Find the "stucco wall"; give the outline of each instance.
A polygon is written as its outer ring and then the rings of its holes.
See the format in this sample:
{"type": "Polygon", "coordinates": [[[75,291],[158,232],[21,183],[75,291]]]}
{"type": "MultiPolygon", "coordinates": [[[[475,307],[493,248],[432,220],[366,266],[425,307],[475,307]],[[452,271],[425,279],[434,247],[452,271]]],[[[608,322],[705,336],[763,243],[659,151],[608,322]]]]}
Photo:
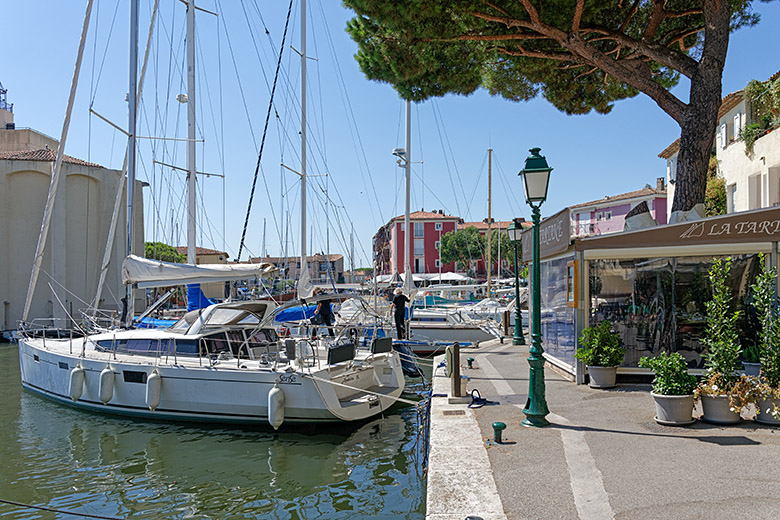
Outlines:
{"type": "Polygon", "coordinates": [[[745,143],[740,141],[730,144],[727,148],[718,151],[719,168],[726,182],[727,195],[733,198],[733,211],[743,211],[760,207],[768,207],[780,202],[780,131],[776,130],[756,140],[754,144],[754,153],[749,157],[745,155],[745,143]],[[730,191],[736,186],[736,191],[730,191]]]}

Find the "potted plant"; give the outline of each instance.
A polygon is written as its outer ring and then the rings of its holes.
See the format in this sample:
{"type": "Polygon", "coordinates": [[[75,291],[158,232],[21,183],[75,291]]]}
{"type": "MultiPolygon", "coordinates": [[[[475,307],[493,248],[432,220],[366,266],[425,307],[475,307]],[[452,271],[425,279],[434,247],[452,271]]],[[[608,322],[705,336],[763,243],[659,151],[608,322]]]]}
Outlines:
{"type": "Polygon", "coordinates": [[[652,382],[651,395],[655,401],[656,413],[655,419],[659,424],[676,426],[692,424],[695,420],[692,416],[694,404],[694,391],[698,383],[697,378],[688,372],[687,364],[681,354],[676,352],[671,354],[664,352],[656,357],[642,357],[638,362],[639,367],[652,369],[656,374],[652,382]]]}
{"type": "Polygon", "coordinates": [[[605,320],[595,326],[585,328],[579,342],[581,348],[575,353],[575,357],[586,365],[590,379],[589,386],[596,388],[609,388],[615,386],[617,367],[624,361],[625,349],[621,343],[619,337],[612,329],[612,322],[605,320]]]}
{"type": "Polygon", "coordinates": [[[755,344],[751,344],[743,348],[742,353],[742,364],[744,368],[745,375],[750,376],[759,376],[760,364],[761,347],[755,344]]]}
{"type": "Polygon", "coordinates": [[[736,323],[741,313],[730,309],[732,297],[725,282],[731,268],[731,258],[715,260],[709,272],[709,278],[712,289],[712,298],[705,303],[707,314],[707,332],[704,341],[707,348],[705,355],[705,363],[708,369],[705,377],[696,390],[696,396],[702,398],[703,420],[718,424],[734,424],[741,421],[740,411],[751,401],[751,388],[755,382],[736,372],[743,367],[739,360],[741,349],[736,328],[736,323]]]}
{"type": "Polygon", "coordinates": [[[752,287],[757,314],[761,327],[758,340],[760,371],[756,392],[756,421],[767,424],[780,425],[780,317],[775,299],[776,271],[774,267],[767,270],[762,254],[760,258],[761,271],[752,287]]]}

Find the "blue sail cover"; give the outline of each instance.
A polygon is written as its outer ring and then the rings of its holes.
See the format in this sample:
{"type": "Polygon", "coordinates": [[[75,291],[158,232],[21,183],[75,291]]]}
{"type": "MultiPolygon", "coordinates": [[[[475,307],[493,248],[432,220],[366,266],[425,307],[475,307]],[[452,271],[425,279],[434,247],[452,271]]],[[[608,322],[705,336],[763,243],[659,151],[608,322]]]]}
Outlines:
{"type": "Polygon", "coordinates": [[[314,314],[316,309],[316,305],[303,306],[299,305],[285,309],[277,313],[274,317],[274,321],[282,323],[283,322],[297,321],[311,318],[314,314]]]}
{"type": "Polygon", "coordinates": [[[190,311],[207,307],[215,303],[217,303],[207,298],[202,291],[200,284],[187,284],[187,311],[190,311]]]}

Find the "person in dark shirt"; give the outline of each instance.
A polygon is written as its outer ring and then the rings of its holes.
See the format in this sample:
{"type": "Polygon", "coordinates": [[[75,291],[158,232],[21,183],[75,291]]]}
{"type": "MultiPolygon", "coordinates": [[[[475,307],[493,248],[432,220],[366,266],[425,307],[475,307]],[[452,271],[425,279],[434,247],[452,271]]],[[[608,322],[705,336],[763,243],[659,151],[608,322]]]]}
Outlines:
{"type": "Polygon", "coordinates": [[[409,299],[403,292],[400,287],[395,289],[394,293],[394,297],[391,305],[391,309],[394,314],[394,319],[397,331],[397,335],[398,339],[405,339],[405,304],[411,301],[409,299]]]}
{"type": "MultiPolygon", "coordinates": [[[[331,301],[329,297],[328,299],[320,300],[317,305],[314,315],[320,315],[324,324],[328,326],[329,336],[334,337],[335,336],[333,327],[332,326],[335,320],[331,307],[331,301]]],[[[323,294],[322,290],[318,288],[314,293],[315,296],[323,294]]]]}

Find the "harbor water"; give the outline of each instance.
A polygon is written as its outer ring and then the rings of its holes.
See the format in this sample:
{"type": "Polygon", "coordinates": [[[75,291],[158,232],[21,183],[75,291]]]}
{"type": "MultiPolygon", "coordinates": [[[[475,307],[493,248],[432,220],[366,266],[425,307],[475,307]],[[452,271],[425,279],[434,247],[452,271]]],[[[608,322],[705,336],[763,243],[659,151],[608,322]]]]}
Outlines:
{"type": "Polygon", "coordinates": [[[48,511],[0,502],[0,519],[79,519],[63,511],[107,517],[141,519],[181,518],[196,519],[262,518],[277,519],[350,519],[354,518],[421,519],[425,517],[425,485],[423,477],[423,440],[415,406],[398,404],[383,416],[363,423],[288,430],[221,428],[181,423],[147,422],[86,412],[61,405],[21,389],[18,350],[15,344],[0,343],[0,500],[45,507],[48,511]]]}

